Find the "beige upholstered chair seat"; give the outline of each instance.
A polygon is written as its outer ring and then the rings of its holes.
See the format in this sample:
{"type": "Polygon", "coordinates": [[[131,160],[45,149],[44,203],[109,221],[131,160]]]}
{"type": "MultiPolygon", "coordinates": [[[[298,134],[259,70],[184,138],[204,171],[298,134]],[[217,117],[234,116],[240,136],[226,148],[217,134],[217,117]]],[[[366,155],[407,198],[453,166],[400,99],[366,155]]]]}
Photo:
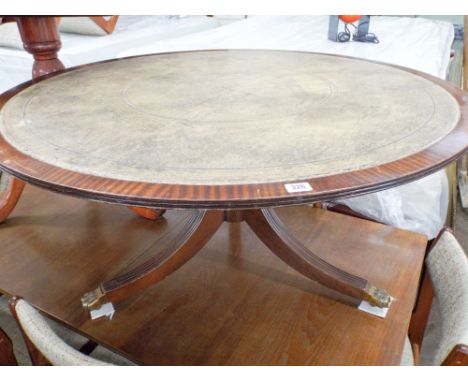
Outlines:
{"type": "MultiPolygon", "coordinates": [[[[420,364],[442,365],[456,345],[468,345],[468,258],[454,236],[450,231],[444,231],[426,258],[426,264],[434,290],[434,300],[432,304],[428,327],[430,331],[426,330],[420,357],[420,364]],[[426,351],[432,353],[426,355],[426,351]]],[[[401,365],[409,365],[413,359],[411,347],[408,339],[404,346],[401,365]]]]}
{"type": "Polygon", "coordinates": [[[95,366],[118,365],[133,365],[130,361],[104,348],[99,346],[88,356],[81,353],[70,344],[72,344],[78,347],[82,345],[86,342],[85,338],[76,334],[52,321],[45,318],[34,308],[24,300],[19,300],[16,305],[15,309],[18,321],[26,336],[51,364],[61,366],[95,366]],[[67,338],[68,342],[65,342],[63,338],[67,338]]]}

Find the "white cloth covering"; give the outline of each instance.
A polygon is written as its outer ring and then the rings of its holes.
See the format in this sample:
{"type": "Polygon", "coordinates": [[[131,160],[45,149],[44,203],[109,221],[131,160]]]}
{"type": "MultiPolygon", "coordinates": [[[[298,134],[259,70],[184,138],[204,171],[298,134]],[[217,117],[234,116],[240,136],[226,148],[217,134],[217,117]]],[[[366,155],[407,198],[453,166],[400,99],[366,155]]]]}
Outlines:
{"type": "MultiPolygon", "coordinates": [[[[175,39],[154,42],[150,44],[122,52],[120,57],[169,51],[177,51],[203,49],[275,49],[310,51],[345,55],[379,61],[415,69],[442,78],[446,78],[450,62],[450,50],[454,35],[453,26],[447,22],[411,17],[371,17],[369,32],[375,33],[380,40],[380,44],[373,44],[354,42],[346,43],[338,43],[328,40],[328,16],[256,16],[212,30],[198,33],[175,39]]],[[[446,218],[448,206],[448,180],[443,170],[418,181],[399,187],[355,198],[339,201],[357,212],[383,223],[424,234],[430,238],[434,238],[443,226],[446,218]]],[[[356,88],[356,94],[365,98],[356,88]]]]}
{"type": "Polygon", "coordinates": [[[337,43],[328,40],[328,16],[255,16],[211,30],[162,41],[153,41],[149,44],[122,51],[118,56],[122,57],[160,52],[205,49],[274,49],[310,51],[345,55],[379,61],[407,67],[422,71],[444,79],[450,62],[450,51],[454,34],[452,25],[446,22],[410,17],[372,17],[370,23],[370,31],[378,36],[381,44],[371,44],[355,42],[349,43],[337,43]]]}
{"type": "Polygon", "coordinates": [[[23,50],[23,43],[20,34],[19,35],[17,24],[14,22],[9,22],[7,23],[0,24],[0,47],[4,47],[14,49],[18,49],[23,50]]]}
{"type": "MultiPolygon", "coordinates": [[[[219,23],[216,19],[203,16],[173,17],[165,16],[120,16],[113,33],[105,36],[91,36],[65,33],[61,33],[62,48],[59,52],[59,57],[66,67],[70,67],[114,58],[123,50],[157,41],[164,39],[173,38],[218,27],[219,23]]],[[[31,72],[33,61],[32,56],[24,50],[0,47],[0,93],[21,83],[31,79],[31,72]]]]}

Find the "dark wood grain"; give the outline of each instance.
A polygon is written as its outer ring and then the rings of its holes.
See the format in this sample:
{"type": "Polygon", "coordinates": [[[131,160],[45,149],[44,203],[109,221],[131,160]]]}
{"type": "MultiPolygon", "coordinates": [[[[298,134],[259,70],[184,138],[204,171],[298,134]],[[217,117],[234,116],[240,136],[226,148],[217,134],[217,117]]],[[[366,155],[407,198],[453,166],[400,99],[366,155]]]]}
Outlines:
{"type": "Polygon", "coordinates": [[[92,308],[94,304],[100,304],[100,295],[107,301],[116,302],[162,280],[178,269],[198,253],[217,231],[223,222],[223,212],[216,211],[198,211],[194,213],[176,229],[171,232],[158,247],[156,253],[148,259],[131,270],[127,270],[108,281],[103,282],[97,289],[87,294],[81,299],[85,301],[86,307],[92,308]]]}
{"type": "Polygon", "coordinates": [[[80,301],[81,295],[135,263],[140,263],[150,258],[165,235],[187,218],[189,211],[167,211],[165,219],[155,222],[142,219],[110,205],[79,200],[29,187],[11,217],[0,228],[0,291],[10,295],[22,296],[40,310],[93,340],[143,364],[172,365],[390,365],[399,363],[417,290],[426,244],[424,236],[310,207],[291,207],[278,209],[277,213],[295,236],[309,249],[321,255],[328,262],[384,288],[396,298],[384,320],[355,309],[356,300],[342,295],[307,279],[274,256],[244,223],[224,224],[200,252],[181,268],[159,283],[115,304],[116,312],[113,320],[100,319],[92,322],[80,301]]]}
{"type": "Polygon", "coordinates": [[[5,332],[0,328],[0,366],[16,366],[17,362],[13,350],[13,345],[11,340],[5,332]]]}
{"type": "MultiPolygon", "coordinates": [[[[242,185],[204,185],[158,184],[117,180],[78,173],[53,166],[31,158],[17,150],[0,137],[0,168],[26,181],[50,190],[92,199],[121,204],[159,208],[171,208],[228,209],[301,204],[352,196],[363,194],[397,186],[430,174],[452,162],[465,152],[468,141],[468,110],[465,93],[451,84],[429,75],[412,70],[402,69],[429,80],[447,90],[460,103],[461,117],[456,128],[445,137],[421,152],[387,164],[366,169],[335,175],[301,180],[311,184],[314,190],[291,194],[285,189],[284,184],[299,181],[284,179],[284,182],[242,185]]],[[[3,94],[0,99],[2,104],[15,94],[31,85],[33,81],[19,86],[3,94]]],[[[100,63],[91,65],[104,65],[100,63]]]]}
{"type": "Polygon", "coordinates": [[[5,189],[0,192],[0,223],[4,222],[8,217],[16,206],[24,188],[25,184],[24,182],[16,178],[12,177],[5,173],[2,173],[1,176],[8,178],[4,180],[5,184],[6,182],[5,189]]]}
{"type": "Polygon", "coordinates": [[[197,254],[216,232],[224,221],[231,223],[245,221],[260,240],[276,255],[293,268],[308,278],[334,290],[382,308],[388,307],[391,302],[391,296],[384,289],[376,287],[364,279],[349,273],[329,263],[316,254],[309,250],[291,234],[273,209],[256,209],[243,211],[199,210],[193,213],[182,225],[171,232],[158,247],[154,255],[143,263],[133,266],[111,279],[103,282],[96,288],[82,296],[82,305],[88,309],[96,309],[106,302],[117,302],[164,279],[175,271],[197,254]]]}
{"type": "Polygon", "coordinates": [[[6,23],[9,22],[16,22],[16,17],[12,16],[4,16],[0,17],[0,24],[6,23]]]}
{"type": "Polygon", "coordinates": [[[17,18],[17,22],[21,37],[26,51],[32,54],[34,58],[34,62],[32,70],[32,77],[35,78],[51,73],[65,69],[63,64],[58,58],[58,52],[61,47],[61,43],[55,17],[45,16],[23,16],[17,18]]]}
{"type": "Polygon", "coordinates": [[[424,274],[413,314],[411,320],[409,330],[409,337],[414,353],[420,354],[421,349],[431,309],[434,296],[434,290],[428,270],[424,269],[423,275],[424,274]]]}
{"type": "Polygon", "coordinates": [[[368,281],[339,269],[326,261],[302,245],[287,229],[277,215],[272,209],[250,210],[244,213],[247,224],[269,249],[286,263],[293,268],[307,277],[335,290],[358,299],[367,301],[375,305],[382,307],[387,307],[390,301],[390,296],[384,291],[380,291],[384,298],[383,300],[376,297],[375,288],[368,283],[368,281]]]}
{"type": "Polygon", "coordinates": [[[454,348],[443,362],[443,366],[468,366],[468,346],[463,344],[458,344],[458,345],[454,347],[454,348]]]}

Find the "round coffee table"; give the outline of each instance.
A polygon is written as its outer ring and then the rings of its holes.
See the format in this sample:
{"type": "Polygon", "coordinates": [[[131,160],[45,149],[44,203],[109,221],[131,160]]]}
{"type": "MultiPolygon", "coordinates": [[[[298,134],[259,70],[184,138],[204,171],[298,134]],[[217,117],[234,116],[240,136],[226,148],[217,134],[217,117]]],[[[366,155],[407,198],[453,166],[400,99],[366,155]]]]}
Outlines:
{"type": "Polygon", "coordinates": [[[339,291],[381,307],[389,305],[391,298],[385,291],[322,260],[291,236],[272,208],[327,200],[385,189],[416,179],[442,168],[464,152],[468,143],[467,107],[465,93],[445,82],[425,74],[386,65],[346,57],[300,52],[247,50],[222,50],[159,54],[135,57],[83,66],[23,84],[2,95],[8,100],[0,112],[0,168],[24,181],[55,191],[95,200],[142,207],[194,209],[194,214],[152,258],[133,269],[105,282],[83,297],[83,304],[90,309],[105,302],[119,300],[166,277],[195,255],[225,221],[245,221],[271,251],[304,275],[339,291]]]}

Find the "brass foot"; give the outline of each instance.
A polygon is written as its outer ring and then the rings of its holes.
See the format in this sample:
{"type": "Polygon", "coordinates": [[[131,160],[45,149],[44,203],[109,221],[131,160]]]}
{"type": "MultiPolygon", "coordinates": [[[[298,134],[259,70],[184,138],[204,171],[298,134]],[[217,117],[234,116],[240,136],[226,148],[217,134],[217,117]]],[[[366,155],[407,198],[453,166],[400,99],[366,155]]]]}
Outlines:
{"type": "Polygon", "coordinates": [[[366,299],[369,303],[375,306],[382,308],[387,308],[391,304],[392,298],[387,291],[381,288],[378,288],[368,283],[365,289],[366,299]]]}
{"type": "Polygon", "coordinates": [[[108,302],[105,294],[102,290],[100,286],[94,290],[84,294],[81,298],[81,302],[83,307],[89,310],[99,309],[102,305],[108,302]]]}

